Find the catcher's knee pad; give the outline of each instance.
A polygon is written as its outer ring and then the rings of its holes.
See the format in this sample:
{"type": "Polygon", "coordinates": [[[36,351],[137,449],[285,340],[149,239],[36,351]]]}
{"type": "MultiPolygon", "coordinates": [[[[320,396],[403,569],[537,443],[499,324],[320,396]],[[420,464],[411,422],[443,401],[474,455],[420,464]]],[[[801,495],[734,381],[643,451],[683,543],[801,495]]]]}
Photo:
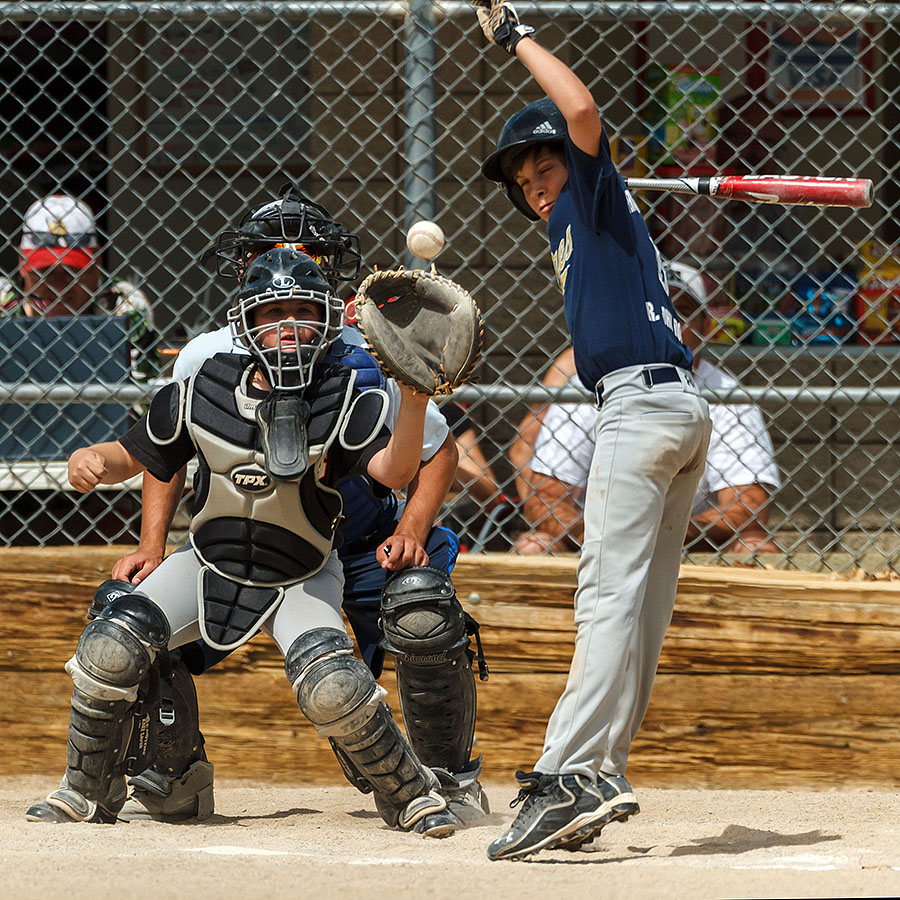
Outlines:
{"type": "Polygon", "coordinates": [[[382,595],[382,619],[385,649],[395,656],[400,703],[409,740],[418,756],[427,766],[445,768],[452,772],[461,772],[469,761],[474,737],[476,710],[476,693],[466,616],[457,598],[452,582],[446,573],[433,567],[411,567],[398,572],[386,582],[382,595]]]}
{"type": "Polygon", "coordinates": [[[152,665],[154,656],[169,638],[169,627],[164,615],[147,597],[131,595],[115,599],[84,629],[73,657],[65,666],[74,682],[68,743],[67,783],[88,799],[110,806],[111,796],[124,803],[124,793],[120,791],[121,776],[148,761],[152,754],[155,731],[149,711],[155,702],[158,680],[152,665]]]}
{"type": "Polygon", "coordinates": [[[353,731],[370,717],[374,709],[385,695],[364,663],[353,656],[353,643],[347,634],[339,629],[323,628],[309,631],[297,638],[288,650],[285,659],[286,674],[294,689],[300,709],[324,737],[337,736],[353,731]]]}
{"type": "Polygon", "coordinates": [[[87,616],[89,620],[95,619],[112,602],[120,596],[134,592],[136,587],[129,582],[119,579],[108,579],[97,588],[93,597],[87,616]]]}
{"type": "Polygon", "coordinates": [[[418,761],[393,719],[390,710],[383,701],[386,692],[378,685],[368,668],[352,655],[353,645],[348,635],[339,629],[322,628],[303,634],[290,646],[285,659],[286,673],[294,688],[300,708],[321,734],[328,737],[345,773],[352,784],[362,791],[374,790],[379,799],[379,808],[393,810],[389,824],[397,824],[402,812],[411,801],[428,793],[436,784],[436,777],[418,761]]]}
{"type": "Polygon", "coordinates": [[[115,599],[85,628],[78,643],[74,657],[67,663],[66,668],[77,688],[87,695],[101,699],[134,701],[137,696],[137,686],[147,675],[157,652],[168,642],[170,632],[168,622],[161,610],[148,598],[138,594],[129,594],[115,599]]]}

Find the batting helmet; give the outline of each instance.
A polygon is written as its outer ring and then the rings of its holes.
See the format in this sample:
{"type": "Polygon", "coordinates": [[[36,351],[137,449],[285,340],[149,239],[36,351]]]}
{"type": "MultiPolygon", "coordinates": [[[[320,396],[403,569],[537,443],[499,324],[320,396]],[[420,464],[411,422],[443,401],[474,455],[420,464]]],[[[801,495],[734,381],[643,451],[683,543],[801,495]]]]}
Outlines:
{"type": "Polygon", "coordinates": [[[484,177],[504,185],[511,202],[530,219],[538,221],[539,217],[528,205],[521,189],[515,182],[508,162],[523,149],[532,144],[563,141],[567,135],[567,125],[564,117],[554,102],[547,97],[527,105],[508,120],[500,134],[495,151],[485,161],[481,170],[484,177]]]}
{"type": "Polygon", "coordinates": [[[304,389],[309,381],[309,371],[314,363],[323,357],[331,343],[342,333],[343,303],[333,292],[321,269],[310,256],[288,247],[271,249],[251,262],[246,272],[236,304],[228,311],[227,318],[235,339],[245,346],[264,369],[271,387],[284,390],[304,389]],[[255,323],[255,313],[261,307],[276,301],[303,301],[319,306],[319,315],[314,319],[288,319],[260,326],[255,323]],[[263,334],[274,331],[278,338],[273,347],[264,347],[263,334]],[[301,341],[301,331],[314,333],[311,340],[301,341]]]}
{"type": "Polygon", "coordinates": [[[292,183],[284,183],[279,192],[279,197],[251,210],[243,217],[236,230],[222,232],[204,256],[204,261],[215,256],[217,274],[240,279],[253,257],[281,245],[298,249],[315,260],[333,287],[341,281],[351,281],[359,275],[361,260],[358,236],[348,231],[334,220],[325,208],[306,197],[292,183]]]}

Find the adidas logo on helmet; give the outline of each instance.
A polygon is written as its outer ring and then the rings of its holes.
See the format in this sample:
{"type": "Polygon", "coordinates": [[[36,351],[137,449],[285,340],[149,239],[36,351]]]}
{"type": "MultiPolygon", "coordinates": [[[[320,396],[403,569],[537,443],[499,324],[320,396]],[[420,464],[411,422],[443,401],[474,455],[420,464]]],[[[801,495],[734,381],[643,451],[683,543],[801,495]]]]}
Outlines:
{"type": "Polygon", "coordinates": [[[547,120],[546,120],[534,128],[532,132],[533,135],[556,135],[558,130],[547,120]]]}

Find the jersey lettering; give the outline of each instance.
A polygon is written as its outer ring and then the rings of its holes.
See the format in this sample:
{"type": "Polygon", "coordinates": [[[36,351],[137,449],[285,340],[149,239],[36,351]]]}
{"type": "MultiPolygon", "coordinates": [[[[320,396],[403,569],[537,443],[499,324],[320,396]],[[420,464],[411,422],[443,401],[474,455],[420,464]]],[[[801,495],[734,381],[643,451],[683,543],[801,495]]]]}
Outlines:
{"type": "Polygon", "coordinates": [[[565,294],[565,285],[569,267],[569,261],[573,251],[573,242],[572,238],[571,225],[568,225],[564,238],[560,241],[556,251],[551,250],[551,258],[554,269],[561,291],[565,294]]]}
{"type": "Polygon", "coordinates": [[[669,293],[667,278],[666,268],[660,253],[658,249],[651,239],[651,243],[655,253],[657,264],[657,275],[663,287],[667,294],[669,293]]]}
{"type": "Polygon", "coordinates": [[[627,208],[630,213],[639,213],[639,209],[634,199],[629,190],[626,187],[624,193],[625,193],[627,208]]]}
{"type": "Polygon", "coordinates": [[[682,325],[669,309],[663,306],[657,312],[652,302],[646,300],[645,305],[648,319],[651,323],[661,321],[676,337],[680,342],[682,339],[682,325]]]}

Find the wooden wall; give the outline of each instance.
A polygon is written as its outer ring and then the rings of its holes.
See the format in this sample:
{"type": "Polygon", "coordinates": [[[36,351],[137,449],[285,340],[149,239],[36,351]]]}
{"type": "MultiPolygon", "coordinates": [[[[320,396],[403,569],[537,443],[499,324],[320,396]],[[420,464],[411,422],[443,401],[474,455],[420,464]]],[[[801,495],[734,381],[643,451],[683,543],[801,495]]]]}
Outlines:
{"type": "MultiPolygon", "coordinates": [[[[900,665],[900,582],[838,581],[822,576],[757,569],[684,566],[675,614],[666,640],[650,710],[632,752],[629,774],[642,783],[661,786],[764,787],[798,785],[893,784],[899,780],[896,748],[900,739],[900,695],[894,688],[900,665]]],[[[571,601],[575,582],[574,559],[540,559],[488,555],[462,557],[453,575],[463,604],[480,622],[492,678],[480,686],[476,750],[484,755],[487,778],[507,778],[515,768],[531,768],[540,752],[545,722],[564,684],[573,640],[571,601]]],[[[73,652],[93,590],[123,550],[119,548],[0,549],[0,636],[0,774],[63,773],[71,682],[62,667],[73,652]]],[[[297,710],[275,645],[261,635],[197,682],[207,750],[220,776],[332,782],[342,778],[329,749],[297,710]]],[[[393,672],[387,671],[382,680],[396,709],[393,672]]]]}

